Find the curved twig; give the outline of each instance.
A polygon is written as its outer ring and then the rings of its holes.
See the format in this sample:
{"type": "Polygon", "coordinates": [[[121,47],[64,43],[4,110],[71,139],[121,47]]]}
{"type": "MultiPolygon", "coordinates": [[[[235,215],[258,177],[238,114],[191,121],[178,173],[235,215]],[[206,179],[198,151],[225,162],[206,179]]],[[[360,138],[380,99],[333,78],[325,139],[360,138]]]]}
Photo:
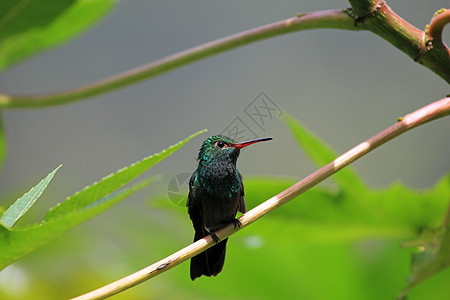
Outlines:
{"type": "MultiPolygon", "coordinates": [[[[450,114],[450,96],[437,101],[426,106],[407,115],[393,125],[343,154],[332,162],[313,173],[279,194],[273,197],[238,218],[242,225],[240,229],[231,224],[215,232],[218,237],[222,240],[254,222],[268,213],[291,200],[321,182],[349,164],[365,155],[376,148],[385,143],[413,128],[433,120],[450,114]]],[[[156,276],[176,266],[211,247],[215,244],[215,243],[209,234],[208,236],[149,266],[137,272],[98,289],[73,299],[74,300],[97,299],[103,299],[118,293],[156,276]]]]}
{"type": "Polygon", "coordinates": [[[450,23],[450,10],[446,9],[442,9],[442,10],[436,12],[435,16],[432,19],[429,26],[428,31],[428,39],[433,41],[433,43],[437,43],[442,44],[443,48],[444,46],[446,48],[450,56],[450,50],[444,42],[442,38],[442,35],[444,27],[449,23],[450,23]]]}
{"type": "Polygon", "coordinates": [[[153,77],[171,70],[207,57],[260,40],[280,35],[302,30],[322,28],[330,28],[352,30],[362,30],[354,26],[352,18],[346,13],[341,10],[328,10],[303,14],[281,21],[259,27],[216,40],[175,54],[148,64],[124,72],[117,75],[79,88],[56,93],[26,96],[20,96],[0,94],[0,108],[44,107],[46,106],[62,104],[98,95],[153,77]]]}

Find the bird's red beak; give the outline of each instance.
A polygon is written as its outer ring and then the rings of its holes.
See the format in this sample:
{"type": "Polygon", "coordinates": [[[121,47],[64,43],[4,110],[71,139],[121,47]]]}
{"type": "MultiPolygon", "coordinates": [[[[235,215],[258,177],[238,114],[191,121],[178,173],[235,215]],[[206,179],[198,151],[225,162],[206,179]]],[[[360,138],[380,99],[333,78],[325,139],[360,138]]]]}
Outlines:
{"type": "Polygon", "coordinates": [[[238,143],[232,144],[231,146],[235,148],[241,149],[249,145],[260,142],[272,140],[272,138],[257,138],[259,139],[255,139],[238,143]]]}

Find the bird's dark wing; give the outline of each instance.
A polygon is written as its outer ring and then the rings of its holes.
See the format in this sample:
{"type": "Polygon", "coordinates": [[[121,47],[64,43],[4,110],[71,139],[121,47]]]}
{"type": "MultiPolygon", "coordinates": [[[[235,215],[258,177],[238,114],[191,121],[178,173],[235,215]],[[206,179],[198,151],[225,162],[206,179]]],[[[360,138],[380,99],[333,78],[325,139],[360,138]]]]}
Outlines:
{"type": "Polygon", "coordinates": [[[198,204],[199,200],[197,196],[198,196],[198,190],[199,188],[196,182],[197,171],[193,171],[195,172],[191,175],[189,182],[189,189],[188,200],[186,205],[188,208],[193,205],[198,204]]]}
{"type": "MultiPolygon", "coordinates": [[[[191,258],[190,271],[191,281],[203,275],[208,276],[215,276],[222,270],[224,262],[227,238],[225,240],[205,251],[191,258]]],[[[191,178],[189,184],[189,192],[187,204],[188,212],[193,224],[195,232],[194,238],[194,242],[208,235],[209,234],[204,227],[203,220],[200,197],[201,197],[200,187],[195,182],[196,173],[195,171],[191,178]]]]}
{"type": "Polygon", "coordinates": [[[196,183],[195,179],[197,175],[196,170],[192,175],[189,182],[189,191],[187,205],[189,215],[194,227],[196,237],[201,236],[193,241],[195,241],[207,235],[207,233],[204,227],[200,200],[201,194],[199,191],[200,187],[196,183]]]}
{"type": "Polygon", "coordinates": [[[246,205],[245,200],[244,189],[243,178],[241,174],[239,173],[241,183],[240,190],[240,194],[239,198],[238,211],[242,213],[245,213],[246,211],[246,205]]]}

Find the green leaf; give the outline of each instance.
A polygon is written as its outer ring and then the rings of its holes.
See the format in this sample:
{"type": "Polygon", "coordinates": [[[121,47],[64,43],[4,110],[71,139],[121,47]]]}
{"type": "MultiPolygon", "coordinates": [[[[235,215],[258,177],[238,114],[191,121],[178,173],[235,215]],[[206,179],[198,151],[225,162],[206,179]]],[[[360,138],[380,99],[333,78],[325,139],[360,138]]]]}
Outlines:
{"type": "MultiPolygon", "coordinates": [[[[353,241],[363,238],[398,238],[409,236],[412,231],[408,225],[393,227],[397,222],[386,222],[385,218],[375,214],[358,203],[366,200],[364,195],[358,196],[337,192],[330,188],[315,187],[302,194],[269,214],[263,228],[259,230],[261,235],[273,239],[284,239],[282,231],[277,234],[273,231],[280,227],[288,226],[296,229],[296,241],[300,241],[305,244],[319,245],[324,244],[332,244],[353,241]]],[[[245,177],[244,182],[246,195],[247,207],[252,208],[294,184],[298,180],[286,178],[282,179],[266,177],[245,177]]]]}
{"type": "Polygon", "coordinates": [[[34,204],[39,197],[46,188],[56,172],[61,166],[60,165],[43,179],[40,182],[12,204],[4,214],[0,217],[0,223],[8,229],[12,229],[12,228],[20,219],[34,204]]]}
{"type": "Polygon", "coordinates": [[[115,173],[105,177],[101,180],[69,197],[65,201],[50,209],[45,218],[46,222],[47,221],[63,216],[67,213],[77,211],[83,209],[88,205],[109,194],[113,191],[123,186],[176,151],[194,137],[206,131],[205,129],[192,135],[184,140],[179,142],[160,152],[145,158],[140,161],[119,170],[115,173]]]}
{"type": "MultiPolygon", "coordinates": [[[[289,128],[294,137],[301,148],[318,167],[321,167],[331,162],[338,157],[338,156],[333,149],[303,126],[303,125],[285,112],[281,117],[281,118],[289,128]]],[[[362,193],[367,191],[367,187],[354,170],[349,167],[345,167],[345,168],[336,173],[332,177],[343,191],[354,193],[362,193]]]]}
{"type": "Polygon", "coordinates": [[[110,207],[119,202],[150,183],[154,181],[154,177],[147,180],[136,184],[129,188],[124,189],[107,196],[92,203],[83,210],[67,214],[58,219],[47,222],[42,222],[38,224],[21,229],[9,231],[5,228],[0,226],[0,249],[3,249],[0,253],[0,270],[21,257],[50,241],[69,229],[101,213],[110,207]]]}
{"type": "Polygon", "coordinates": [[[377,218],[395,226],[407,227],[416,234],[420,232],[425,228],[429,227],[433,228],[439,226],[444,216],[450,195],[450,174],[446,174],[437,182],[434,187],[421,190],[407,187],[400,183],[395,183],[385,189],[373,190],[367,197],[364,202],[364,208],[373,214],[377,218]]]}
{"type": "MultiPolygon", "coordinates": [[[[286,209],[289,204],[282,207],[288,215],[295,217],[287,225],[297,230],[296,238],[305,243],[317,244],[355,241],[362,238],[403,238],[412,236],[415,232],[435,226],[442,219],[450,198],[450,176],[444,176],[433,189],[418,191],[396,183],[384,190],[373,190],[366,186],[356,173],[348,167],[341,170],[332,177],[338,184],[340,190],[337,194],[330,193],[308,199],[308,193],[312,193],[314,189],[310,190],[302,195],[303,199],[296,199],[294,205],[286,209]]],[[[434,275],[450,265],[450,234],[447,227],[444,233],[427,241],[427,250],[413,256],[413,270],[409,279],[410,284],[398,298],[402,300],[412,286],[434,275]]],[[[324,165],[332,161],[337,156],[334,151],[307,130],[298,122],[285,113],[282,118],[291,130],[298,143],[310,158],[320,166],[324,165]]],[[[260,235],[272,240],[280,239],[279,243],[283,242],[283,231],[269,229],[285,226],[288,219],[284,216],[282,220],[283,224],[270,226],[270,223],[264,223],[270,228],[263,228],[260,235]]],[[[262,190],[267,183],[259,184],[257,188],[262,190]]]]}
{"type": "Polygon", "coordinates": [[[10,65],[38,52],[61,43],[73,37],[88,28],[94,23],[100,19],[115,6],[117,0],[65,0],[51,1],[29,0],[2,0],[0,3],[0,71],[10,65]]]}
{"type": "MultiPolygon", "coordinates": [[[[362,238],[408,238],[424,228],[437,226],[443,218],[450,194],[450,176],[446,175],[432,188],[421,190],[416,190],[406,187],[399,183],[383,189],[371,189],[365,194],[354,194],[342,193],[332,188],[320,186],[311,189],[272,212],[267,217],[266,222],[277,224],[273,226],[274,230],[280,226],[291,226],[298,229],[296,239],[302,243],[321,244],[355,241],[362,238]]],[[[247,208],[251,209],[297,182],[295,178],[255,177],[247,176],[244,180],[247,208]]],[[[274,239],[283,233],[276,234],[269,229],[260,229],[260,234],[270,236],[274,239]]]]}
{"type": "Polygon", "coordinates": [[[26,254],[41,246],[71,228],[99,214],[118,202],[123,199],[152,182],[155,178],[150,179],[118,192],[114,192],[177,150],[191,139],[206,130],[194,134],[161,152],[148,157],[140,161],[120,170],[113,174],[108,176],[68,198],[62,203],[56,206],[49,211],[44,221],[38,224],[19,229],[9,230],[1,225],[0,227],[0,268],[1,269],[26,254]]]}
{"type": "Polygon", "coordinates": [[[410,289],[419,283],[442,271],[450,266],[450,225],[435,229],[427,229],[423,231],[419,238],[404,243],[403,246],[408,247],[414,246],[418,248],[418,252],[412,255],[412,260],[411,273],[408,279],[409,284],[398,297],[398,299],[405,299],[406,296],[410,289]]]}

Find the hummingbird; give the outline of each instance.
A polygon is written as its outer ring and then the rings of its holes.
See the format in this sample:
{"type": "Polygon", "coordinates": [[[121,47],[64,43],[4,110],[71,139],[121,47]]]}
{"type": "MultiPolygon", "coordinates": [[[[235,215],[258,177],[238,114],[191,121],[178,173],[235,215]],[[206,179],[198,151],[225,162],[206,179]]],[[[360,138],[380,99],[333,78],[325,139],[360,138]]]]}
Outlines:
{"type": "Polygon", "coordinates": [[[231,223],[240,227],[241,223],[235,218],[238,211],[242,213],[246,213],[243,179],[236,166],[237,160],[241,149],[255,143],[272,140],[272,138],[259,138],[239,143],[228,137],[220,135],[213,135],[204,141],[199,151],[198,158],[198,166],[190,178],[189,185],[189,193],[187,203],[188,213],[195,229],[194,242],[210,234],[217,244],[192,258],[190,266],[190,276],[192,281],[203,275],[208,276],[216,276],[223,268],[227,239],[221,241],[213,231],[220,229],[231,223]]]}

